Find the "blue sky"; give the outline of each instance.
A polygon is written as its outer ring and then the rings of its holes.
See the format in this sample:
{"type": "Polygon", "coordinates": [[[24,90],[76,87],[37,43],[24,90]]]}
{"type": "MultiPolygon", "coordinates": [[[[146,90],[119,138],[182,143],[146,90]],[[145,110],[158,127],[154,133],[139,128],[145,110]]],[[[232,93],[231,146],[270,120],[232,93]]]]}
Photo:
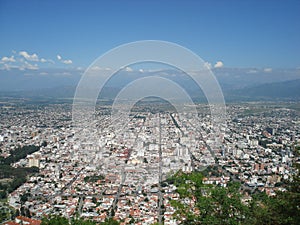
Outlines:
{"type": "Polygon", "coordinates": [[[222,61],[225,67],[268,68],[300,68],[300,1],[296,0],[241,0],[169,1],[156,0],[152,1],[135,0],[101,1],[91,0],[83,1],[58,1],[54,0],[48,1],[30,0],[26,1],[18,0],[0,0],[0,68],[17,67],[24,69],[35,69],[45,67],[86,67],[98,57],[116,46],[129,42],[148,39],[163,40],[177,43],[188,48],[213,65],[218,61],[222,61]]]}

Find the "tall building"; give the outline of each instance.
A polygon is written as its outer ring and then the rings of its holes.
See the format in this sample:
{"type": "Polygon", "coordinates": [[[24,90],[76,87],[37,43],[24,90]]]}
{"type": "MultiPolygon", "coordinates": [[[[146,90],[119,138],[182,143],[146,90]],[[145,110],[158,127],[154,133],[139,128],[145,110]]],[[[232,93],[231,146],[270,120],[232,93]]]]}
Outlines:
{"type": "Polygon", "coordinates": [[[28,160],[28,167],[38,167],[39,169],[40,165],[40,156],[42,156],[38,153],[34,153],[34,154],[27,156],[28,160]]]}
{"type": "Polygon", "coordinates": [[[270,127],[266,128],[266,130],[269,134],[274,135],[275,135],[275,129],[270,127]]]}

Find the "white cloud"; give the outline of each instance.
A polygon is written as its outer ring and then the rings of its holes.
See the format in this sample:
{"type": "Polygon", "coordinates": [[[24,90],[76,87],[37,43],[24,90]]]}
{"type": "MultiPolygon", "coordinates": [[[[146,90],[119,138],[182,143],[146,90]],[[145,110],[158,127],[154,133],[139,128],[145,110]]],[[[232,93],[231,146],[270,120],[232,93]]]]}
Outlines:
{"type": "Polygon", "coordinates": [[[69,72],[63,72],[62,75],[65,76],[70,76],[73,75],[69,72]]]}
{"type": "Polygon", "coordinates": [[[34,54],[31,55],[29,54],[25,51],[21,51],[20,53],[19,51],[19,55],[23,56],[26,60],[31,61],[39,61],[38,55],[34,53],[34,54]]]}
{"type": "Polygon", "coordinates": [[[204,62],[204,66],[209,69],[213,68],[212,67],[211,63],[207,62],[204,62]]]}
{"type": "Polygon", "coordinates": [[[94,66],[90,68],[90,70],[95,71],[104,71],[105,69],[98,66],[94,66]]]}
{"type": "Polygon", "coordinates": [[[250,69],[250,70],[246,72],[249,74],[254,74],[258,73],[258,70],[254,69],[250,69]]]}
{"type": "Polygon", "coordinates": [[[264,68],[264,72],[268,73],[271,72],[272,72],[272,68],[264,68]]]}
{"type": "Polygon", "coordinates": [[[142,73],[145,71],[143,69],[139,69],[139,72],[142,73]]]}
{"type": "Polygon", "coordinates": [[[34,70],[38,70],[39,68],[37,64],[31,65],[33,64],[31,64],[26,61],[24,62],[25,64],[23,66],[24,69],[34,70]]]}
{"type": "Polygon", "coordinates": [[[98,66],[94,66],[89,69],[95,71],[100,71],[102,69],[98,66]]]}
{"type": "Polygon", "coordinates": [[[67,64],[72,64],[73,63],[72,60],[68,59],[69,60],[62,60],[62,63],[67,64]]]}
{"type": "Polygon", "coordinates": [[[125,70],[127,72],[132,72],[134,70],[132,68],[128,67],[126,67],[125,70]]]}
{"type": "Polygon", "coordinates": [[[43,58],[42,57],[40,61],[43,63],[46,63],[47,61],[47,60],[43,58]]]}
{"type": "Polygon", "coordinates": [[[5,57],[2,57],[1,61],[4,62],[15,62],[16,60],[15,61],[14,56],[9,57],[3,56],[5,57]]]}
{"type": "Polygon", "coordinates": [[[0,70],[5,70],[9,71],[11,69],[18,69],[19,67],[15,65],[13,65],[9,63],[3,63],[3,61],[1,65],[2,65],[0,68],[0,70]]]}
{"type": "Polygon", "coordinates": [[[224,65],[222,61],[217,61],[215,65],[214,64],[214,68],[222,68],[224,65]]]}
{"type": "Polygon", "coordinates": [[[82,67],[77,67],[76,70],[79,71],[83,71],[85,69],[82,67]]]}
{"type": "Polygon", "coordinates": [[[63,59],[61,55],[57,55],[57,59],[62,63],[65,64],[72,64],[73,63],[71,59],[63,59]]]}
{"type": "Polygon", "coordinates": [[[6,70],[10,70],[11,68],[11,66],[7,64],[4,64],[2,68],[0,69],[6,70]]]}
{"type": "Polygon", "coordinates": [[[50,59],[47,60],[47,61],[52,64],[55,64],[54,60],[50,59]]]}

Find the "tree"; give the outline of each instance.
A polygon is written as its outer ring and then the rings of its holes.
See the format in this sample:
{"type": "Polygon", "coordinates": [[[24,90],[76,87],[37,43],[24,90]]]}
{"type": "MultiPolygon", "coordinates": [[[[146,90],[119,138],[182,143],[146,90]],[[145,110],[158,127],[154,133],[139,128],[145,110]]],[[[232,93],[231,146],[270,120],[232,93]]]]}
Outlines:
{"type": "Polygon", "coordinates": [[[296,172],[291,182],[287,182],[286,187],[287,191],[283,192],[277,192],[275,196],[271,197],[262,192],[252,195],[252,200],[248,205],[241,203],[241,196],[239,192],[239,183],[229,183],[227,188],[214,185],[203,185],[201,176],[196,172],[189,174],[178,173],[166,180],[175,184],[180,197],[179,201],[171,200],[171,204],[176,210],[174,217],[182,224],[225,224],[266,225],[270,224],[279,225],[293,225],[300,224],[300,178],[299,174],[300,168],[300,164],[295,165],[296,172]],[[193,206],[191,199],[195,201],[193,206]]]}
{"type": "Polygon", "coordinates": [[[276,196],[270,197],[263,193],[261,193],[254,195],[250,207],[251,212],[252,224],[271,224],[294,225],[299,224],[300,220],[300,177],[299,173],[300,169],[300,165],[298,164],[293,165],[297,171],[293,177],[292,181],[287,183],[287,191],[283,192],[277,192],[276,196]]]}
{"type": "Polygon", "coordinates": [[[3,199],[7,197],[6,191],[0,191],[0,199],[3,199]]]}
{"type": "Polygon", "coordinates": [[[106,219],[105,222],[101,223],[101,225],[118,225],[121,223],[111,218],[110,219],[106,219]]]}
{"type": "Polygon", "coordinates": [[[42,220],[41,225],[65,225],[69,224],[69,223],[68,219],[64,218],[65,217],[54,215],[56,216],[52,216],[49,218],[44,217],[42,220]]]}
{"type": "Polygon", "coordinates": [[[171,201],[171,205],[176,209],[175,216],[182,224],[241,224],[245,222],[247,213],[247,207],[240,201],[239,187],[239,183],[230,183],[227,188],[218,186],[206,185],[202,183],[203,175],[197,171],[190,174],[181,174],[178,178],[178,173],[175,177],[174,183],[180,196],[181,201],[171,201]],[[194,205],[192,208],[193,203],[194,201],[194,205]]]}
{"type": "Polygon", "coordinates": [[[96,197],[93,196],[92,199],[92,201],[95,205],[97,202],[97,201],[96,197]]]}
{"type": "Polygon", "coordinates": [[[89,220],[85,220],[81,218],[80,219],[76,219],[71,222],[71,225],[96,225],[96,222],[89,220]]]}

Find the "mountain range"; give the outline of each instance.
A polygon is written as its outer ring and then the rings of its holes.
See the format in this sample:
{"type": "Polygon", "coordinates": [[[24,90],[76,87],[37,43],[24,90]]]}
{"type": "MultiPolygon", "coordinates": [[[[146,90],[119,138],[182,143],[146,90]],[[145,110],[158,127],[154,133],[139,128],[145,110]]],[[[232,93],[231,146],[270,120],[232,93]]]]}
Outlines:
{"type": "MultiPolygon", "coordinates": [[[[226,101],[246,101],[269,100],[283,101],[300,100],[300,69],[278,69],[274,70],[268,69],[251,69],[229,68],[221,68],[212,70],[221,87],[226,101]]],[[[72,99],[74,95],[77,85],[84,71],[76,69],[41,69],[37,71],[32,70],[22,71],[12,69],[9,71],[0,71],[0,97],[12,97],[16,98],[20,97],[25,98],[72,99]]],[[[109,99],[113,99],[126,84],[138,78],[155,75],[169,79],[179,84],[195,101],[205,101],[205,97],[203,93],[192,79],[181,71],[175,70],[164,70],[143,72],[137,71],[128,71],[122,70],[113,76],[106,84],[100,95],[101,98],[109,99]]]]}

